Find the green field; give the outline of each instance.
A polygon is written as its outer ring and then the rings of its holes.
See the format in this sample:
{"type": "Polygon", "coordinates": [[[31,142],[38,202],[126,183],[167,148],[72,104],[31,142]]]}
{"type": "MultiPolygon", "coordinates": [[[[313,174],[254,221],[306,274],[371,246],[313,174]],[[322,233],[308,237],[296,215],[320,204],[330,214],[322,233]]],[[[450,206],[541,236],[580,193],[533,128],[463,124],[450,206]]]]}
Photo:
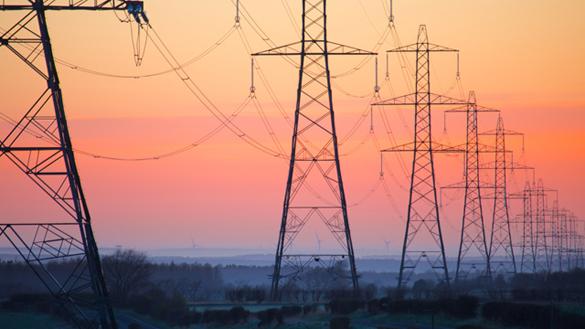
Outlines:
{"type": "Polygon", "coordinates": [[[58,319],[56,319],[48,315],[30,312],[22,313],[24,312],[0,312],[0,327],[3,329],[68,329],[70,327],[58,319]]]}

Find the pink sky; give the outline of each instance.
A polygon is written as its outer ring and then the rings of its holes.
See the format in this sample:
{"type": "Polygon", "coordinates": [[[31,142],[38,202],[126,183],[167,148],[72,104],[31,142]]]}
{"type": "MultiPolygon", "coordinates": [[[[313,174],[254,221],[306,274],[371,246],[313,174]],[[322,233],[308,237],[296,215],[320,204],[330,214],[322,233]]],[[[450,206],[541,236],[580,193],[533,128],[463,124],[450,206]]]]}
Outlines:
{"type": "MultiPolygon", "coordinates": [[[[415,42],[417,25],[426,22],[432,42],[460,49],[464,88],[475,89],[482,104],[502,109],[507,128],[526,133],[526,152],[522,158],[535,167],[547,186],[560,189],[561,204],[584,216],[585,210],[580,196],[585,182],[583,167],[585,160],[585,73],[585,43],[581,40],[585,25],[579,14],[585,11],[585,3],[577,0],[558,3],[543,1],[496,2],[484,0],[471,2],[415,0],[396,4],[396,25],[403,43],[415,42]]],[[[147,162],[115,162],[77,154],[82,180],[93,217],[97,239],[102,246],[121,245],[140,248],[189,247],[193,238],[201,246],[258,247],[272,251],[277,236],[288,162],[258,152],[225,130],[203,145],[176,157],[147,162]]],[[[191,142],[217,124],[172,74],[148,79],[122,80],[93,76],[60,66],[62,85],[75,148],[108,155],[137,157],[169,151],[191,142]]],[[[146,73],[167,68],[154,48],[148,48],[143,67],[133,68],[128,25],[117,22],[113,15],[56,13],[48,16],[56,55],[71,62],[107,72],[146,73]]],[[[154,25],[181,61],[199,53],[231,27],[234,12],[229,0],[197,4],[183,0],[174,2],[147,2],[147,10],[154,25]]],[[[398,253],[403,237],[408,181],[395,158],[388,155],[386,179],[392,195],[392,202],[379,187],[362,203],[350,208],[350,221],[358,255],[384,249],[384,239],[390,239],[393,253],[398,253]]],[[[188,68],[188,72],[227,114],[247,96],[249,59],[235,32],[216,52],[188,68]]],[[[330,39],[370,49],[387,24],[381,2],[330,2],[330,39]]],[[[0,98],[3,102],[2,112],[16,118],[42,89],[41,82],[7,50],[0,48],[0,98]]],[[[45,216],[54,209],[26,178],[3,159],[0,168],[5,173],[0,191],[5,218],[45,216]]],[[[341,159],[349,204],[359,201],[378,182],[379,154],[369,139],[358,151],[341,159]]],[[[252,0],[243,3],[278,45],[298,38],[280,2],[252,0]]],[[[287,112],[292,115],[297,73],[282,59],[261,59],[260,64],[287,112]]],[[[370,99],[349,97],[336,87],[334,94],[340,136],[344,136],[366,107],[370,99]]],[[[363,96],[373,90],[372,62],[351,77],[335,80],[339,88],[363,96]]],[[[258,96],[288,153],[291,131],[269,99],[264,85],[257,81],[258,96]]],[[[454,59],[440,54],[433,62],[436,92],[448,91],[454,80],[454,59]]],[[[462,159],[439,157],[437,165],[438,184],[445,185],[461,179],[462,159]]],[[[272,146],[255,110],[250,107],[235,122],[264,144],[272,146]]],[[[456,201],[445,210],[444,231],[451,255],[457,240],[461,209],[456,201]]],[[[388,114],[399,142],[411,140],[412,110],[388,114]]],[[[396,94],[409,91],[395,57],[391,59],[391,82],[396,94]]],[[[351,150],[369,134],[369,118],[341,150],[351,150]]],[[[455,142],[462,140],[464,128],[458,118],[449,123],[449,138],[455,142]]],[[[255,51],[267,48],[245,23],[243,28],[255,51]]],[[[355,65],[355,60],[332,60],[333,75],[355,65]]],[[[435,138],[443,140],[441,112],[435,112],[435,138]]],[[[496,116],[480,117],[481,130],[494,129],[496,116]]],[[[375,121],[375,131],[388,146],[381,121],[375,121]]],[[[312,248],[314,241],[312,232],[300,242],[312,248]]],[[[381,49],[393,48],[395,41],[390,37],[381,49]]],[[[512,190],[523,186],[521,174],[512,190]]],[[[383,86],[382,95],[391,96],[387,85],[383,86]]],[[[519,154],[520,146],[518,141],[510,143],[519,154]]],[[[292,10],[298,13],[298,3],[291,2],[292,10]]],[[[410,155],[403,159],[410,170],[410,155]]],[[[459,98],[456,88],[449,93],[459,98]]],[[[7,28],[8,22],[3,20],[0,27],[7,28]]],[[[382,78],[384,58],[380,56],[382,78]]]]}

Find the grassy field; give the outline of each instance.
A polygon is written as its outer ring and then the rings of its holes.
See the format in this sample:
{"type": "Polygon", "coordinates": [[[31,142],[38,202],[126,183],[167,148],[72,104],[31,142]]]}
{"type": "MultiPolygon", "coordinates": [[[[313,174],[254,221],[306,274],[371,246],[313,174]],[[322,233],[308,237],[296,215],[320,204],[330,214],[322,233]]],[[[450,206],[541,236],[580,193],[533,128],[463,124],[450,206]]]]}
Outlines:
{"type": "MultiPolygon", "coordinates": [[[[381,328],[404,329],[423,329],[432,328],[432,320],[430,316],[424,316],[408,314],[390,315],[385,314],[371,315],[363,311],[359,311],[351,314],[351,329],[376,329],[381,328]]],[[[311,315],[288,318],[285,319],[284,324],[277,327],[279,329],[328,329],[331,315],[327,313],[317,313],[311,315]]],[[[451,329],[464,324],[481,324],[483,328],[490,329],[501,329],[501,326],[487,324],[479,319],[459,320],[442,316],[436,316],[434,321],[436,329],[451,329]]],[[[251,316],[247,324],[242,324],[222,326],[212,324],[191,326],[189,329],[254,329],[258,328],[258,320],[251,316]]],[[[277,326],[274,325],[267,328],[274,328],[277,326]]]]}
{"type": "Polygon", "coordinates": [[[3,329],[67,329],[71,328],[58,319],[56,319],[47,315],[37,313],[5,312],[0,312],[0,327],[3,329]]]}
{"type": "MultiPolygon", "coordinates": [[[[375,315],[369,314],[365,311],[357,311],[350,315],[352,329],[376,329],[381,328],[404,329],[453,329],[463,325],[479,325],[483,328],[490,329],[502,329],[501,325],[487,323],[479,318],[463,320],[440,315],[434,316],[434,322],[430,315],[399,314],[379,314],[375,315]]],[[[17,312],[0,311],[0,329],[72,329],[60,320],[45,314],[17,312]]],[[[322,310],[308,315],[285,318],[283,325],[278,326],[278,329],[328,329],[332,315],[322,310]]],[[[126,310],[116,310],[120,329],[126,329],[130,323],[138,323],[145,329],[176,329],[147,316],[126,310]]],[[[235,325],[199,324],[190,326],[189,329],[257,329],[259,321],[252,313],[247,322],[235,325]]],[[[201,304],[192,306],[199,307],[198,311],[205,309],[228,309],[234,306],[233,304],[201,304]]],[[[585,311],[583,305],[565,304],[562,309],[576,313],[581,313],[585,311]]],[[[255,312],[279,305],[271,304],[246,306],[249,311],[255,312]]],[[[509,329],[522,329],[520,328],[505,327],[509,329]]],[[[268,328],[277,327],[273,325],[268,328]]]]}

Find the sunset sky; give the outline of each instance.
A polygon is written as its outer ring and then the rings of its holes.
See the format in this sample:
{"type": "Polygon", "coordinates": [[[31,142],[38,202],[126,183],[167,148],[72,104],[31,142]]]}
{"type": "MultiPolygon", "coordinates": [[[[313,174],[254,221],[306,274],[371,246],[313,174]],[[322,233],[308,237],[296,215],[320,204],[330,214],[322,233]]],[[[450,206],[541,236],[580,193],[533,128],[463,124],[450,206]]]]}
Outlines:
{"type": "MultiPolygon", "coordinates": [[[[461,50],[462,94],[455,83],[456,57],[440,53],[431,59],[433,91],[460,98],[475,89],[480,104],[501,109],[507,129],[526,133],[525,152],[521,153],[521,139],[510,137],[508,143],[515,153],[513,159],[534,166],[547,187],[558,189],[561,205],[585,217],[582,195],[585,184],[585,27],[583,0],[550,1],[536,0],[503,1],[395,0],[394,15],[400,41],[389,34],[379,51],[382,98],[401,95],[412,90],[396,55],[390,55],[390,80],[385,82],[385,50],[416,41],[418,24],[426,24],[431,42],[461,50]]],[[[112,161],[77,153],[77,159],[98,242],[103,247],[119,245],[143,249],[190,247],[193,241],[202,247],[258,248],[271,253],[276,243],[288,166],[288,161],[259,152],[225,129],[210,140],[188,152],[155,161],[112,161]]],[[[74,147],[80,151],[114,157],[140,158],[175,150],[197,140],[218,124],[185,87],[174,73],[139,79],[120,79],[89,74],[63,65],[58,66],[74,147]]],[[[341,145],[341,166],[346,186],[352,232],[357,256],[384,252],[384,240],[390,240],[391,253],[400,253],[406,216],[408,176],[395,155],[384,155],[387,194],[379,183],[380,155],[371,138],[369,116],[350,139],[341,145]]],[[[47,17],[56,58],[100,72],[122,75],[142,75],[170,68],[151,43],[147,44],[143,65],[134,67],[130,24],[120,22],[112,12],[50,12],[47,17]]],[[[234,23],[235,7],[231,1],[145,0],[145,7],[153,27],[181,63],[200,54],[231,29],[234,23]]],[[[242,20],[241,31],[234,31],[219,47],[202,59],[186,67],[187,73],[227,116],[249,95],[250,57],[242,44],[241,35],[248,39],[254,52],[270,48],[251,28],[247,20],[242,20]]],[[[372,50],[388,26],[387,0],[329,1],[329,40],[372,50]]],[[[0,46],[0,112],[18,119],[44,88],[44,82],[5,48],[0,46]]],[[[2,218],[22,220],[47,216],[56,209],[10,162],[0,159],[2,218]]],[[[370,61],[354,74],[334,79],[334,100],[340,141],[369,106],[374,86],[374,60],[370,61]]],[[[299,40],[300,1],[242,0],[243,6],[275,44],[284,44],[299,40]],[[286,6],[293,12],[290,18],[286,6]]],[[[287,114],[293,116],[298,72],[291,64],[279,58],[259,58],[258,63],[287,114]]],[[[449,192],[444,196],[443,225],[449,257],[454,255],[461,217],[462,193],[449,192]]],[[[257,96],[287,154],[290,148],[291,129],[271,99],[257,72],[256,82],[257,96]]],[[[464,142],[465,125],[462,116],[448,117],[447,132],[443,132],[443,112],[434,110],[433,133],[438,142],[458,144],[464,142]]],[[[249,105],[233,122],[270,149],[275,147],[254,106],[249,105]]],[[[399,144],[412,140],[413,109],[387,109],[387,115],[399,144]]],[[[463,158],[438,155],[436,162],[439,187],[462,180],[463,158]]],[[[332,58],[330,67],[334,76],[359,64],[361,58],[332,58]]],[[[379,115],[374,114],[374,128],[382,147],[391,146],[379,115]]],[[[495,129],[497,114],[481,114],[480,131],[495,129]]],[[[518,172],[510,179],[509,190],[516,193],[524,186],[525,174],[518,172]]],[[[0,11],[0,27],[4,32],[18,15],[0,11]]],[[[314,248],[314,234],[298,242],[314,248]]],[[[511,202],[511,214],[517,214],[521,209],[518,201],[511,202]]],[[[402,160],[410,171],[410,154],[405,154],[402,160]]],[[[410,67],[414,67],[414,57],[406,55],[410,67]]]]}

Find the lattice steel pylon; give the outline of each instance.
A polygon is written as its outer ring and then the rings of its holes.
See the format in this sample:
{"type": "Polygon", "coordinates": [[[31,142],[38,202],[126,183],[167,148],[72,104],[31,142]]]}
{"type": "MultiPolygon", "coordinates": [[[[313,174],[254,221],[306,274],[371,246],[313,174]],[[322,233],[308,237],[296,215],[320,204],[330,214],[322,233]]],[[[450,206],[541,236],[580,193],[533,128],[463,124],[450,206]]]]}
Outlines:
{"type": "Polygon", "coordinates": [[[575,215],[571,213],[567,218],[568,232],[568,240],[567,242],[568,248],[569,268],[572,270],[578,268],[583,268],[585,265],[585,239],[583,225],[585,223],[583,220],[579,220],[575,215]]]}
{"type": "Polygon", "coordinates": [[[462,112],[466,114],[465,172],[465,181],[463,187],[465,191],[460,241],[458,252],[455,280],[465,278],[470,275],[491,277],[490,258],[485,230],[482,199],[481,188],[483,187],[480,181],[480,153],[493,152],[482,145],[482,149],[480,149],[478,125],[478,112],[498,112],[500,111],[484,108],[478,109],[475,93],[471,91],[469,95],[468,103],[465,110],[450,110],[445,113],[462,112]]]}
{"type": "Polygon", "coordinates": [[[382,152],[413,152],[413,158],[407,218],[398,283],[399,288],[406,285],[423,259],[428,267],[438,274],[439,280],[449,285],[449,278],[440,221],[435,180],[434,159],[434,153],[464,152],[460,149],[435,143],[432,138],[431,119],[431,106],[437,105],[458,106],[467,105],[467,101],[461,101],[448,97],[431,93],[430,86],[430,52],[458,52],[458,50],[429,43],[426,26],[421,24],[418,32],[417,43],[387,51],[390,52],[411,52],[416,54],[416,70],[415,93],[374,103],[373,106],[414,106],[415,112],[414,142],[382,150],[382,152]]]}
{"type": "Polygon", "coordinates": [[[536,212],[534,217],[536,224],[536,230],[534,239],[535,265],[535,270],[538,272],[550,272],[551,270],[552,255],[551,250],[551,237],[552,239],[551,228],[552,224],[547,215],[547,192],[553,191],[555,190],[545,189],[542,179],[539,179],[533,194],[536,200],[536,212]]]}
{"type": "Polygon", "coordinates": [[[533,207],[532,203],[533,199],[532,190],[530,183],[526,181],[526,185],[522,194],[523,207],[522,220],[522,238],[520,247],[521,249],[520,272],[523,273],[527,271],[536,272],[536,255],[534,239],[535,232],[533,215],[533,207]]]}
{"type": "Polygon", "coordinates": [[[551,208],[548,213],[551,219],[551,227],[552,233],[550,253],[551,255],[551,271],[556,269],[556,271],[561,272],[565,270],[565,264],[567,264],[566,252],[567,248],[566,244],[567,238],[567,231],[566,210],[560,209],[558,200],[554,200],[551,208]]]}
{"type": "Polygon", "coordinates": [[[300,56],[299,74],[290,163],[272,279],[271,297],[274,301],[280,299],[279,291],[282,279],[297,279],[310,266],[331,266],[338,262],[343,262],[348,264],[353,289],[357,291],[359,286],[348,216],[346,198],[340,166],[337,135],[335,124],[329,59],[329,55],[376,55],[374,53],[329,41],[327,33],[327,4],[325,0],[302,0],[302,41],[256,53],[252,56],[300,56]],[[306,224],[315,220],[322,221],[336,240],[335,252],[324,254],[325,252],[307,253],[294,243],[306,224]],[[324,191],[330,192],[325,196],[319,195],[324,191]]]}
{"type": "Polygon", "coordinates": [[[62,93],[56,67],[45,14],[49,11],[64,11],[87,10],[97,11],[128,10],[133,15],[140,15],[142,11],[142,1],[103,0],[105,1],[37,0],[32,1],[17,0],[1,2],[0,11],[22,11],[26,12],[14,25],[0,35],[0,48],[8,49],[46,81],[47,86],[20,119],[15,121],[0,141],[0,156],[8,159],[63,210],[68,218],[60,220],[0,223],[0,238],[7,239],[59,303],[72,322],[79,328],[92,328],[115,329],[117,325],[108,295],[101,267],[98,249],[92,229],[89,210],[82,188],[67,124],[62,93]],[[69,273],[55,273],[46,264],[51,261],[68,261],[70,265],[69,273]]]}
{"type": "Polygon", "coordinates": [[[507,160],[506,137],[509,135],[523,136],[523,134],[506,130],[502,116],[499,115],[495,131],[481,133],[481,135],[495,135],[495,160],[493,164],[494,176],[492,221],[488,252],[489,250],[491,269],[494,274],[515,274],[517,270],[514,252],[509,212],[507,181],[507,171],[518,169],[532,169],[527,167],[514,165],[513,161],[509,166],[507,160]]]}
{"type": "Polygon", "coordinates": [[[545,188],[541,179],[531,184],[527,182],[523,192],[510,195],[513,198],[518,198],[523,200],[523,212],[521,216],[522,234],[522,241],[518,247],[521,249],[520,272],[551,272],[552,255],[550,250],[553,236],[551,233],[553,224],[547,215],[550,211],[547,208],[547,193],[557,193],[556,201],[558,197],[557,190],[553,189],[545,188]]]}
{"type": "MultiPolygon", "coordinates": [[[[491,195],[483,196],[483,199],[489,199],[493,200],[493,206],[491,228],[488,250],[490,254],[490,258],[492,274],[512,274],[517,273],[518,266],[517,261],[517,255],[514,251],[515,246],[511,224],[514,222],[510,219],[509,212],[509,200],[516,199],[524,200],[524,193],[509,194],[507,187],[507,182],[508,172],[513,172],[519,170],[532,170],[534,174],[534,168],[521,164],[515,163],[512,158],[509,162],[508,154],[513,153],[507,149],[506,139],[510,136],[518,136],[522,137],[522,150],[524,150],[524,134],[519,132],[509,130],[504,128],[504,124],[502,116],[500,115],[497,122],[496,129],[480,133],[479,135],[491,136],[495,136],[495,149],[493,152],[495,156],[494,162],[481,164],[480,168],[486,170],[494,170],[494,176],[493,185],[488,187],[494,191],[491,195]]],[[[527,201],[525,205],[530,205],[527,201]]]]}

